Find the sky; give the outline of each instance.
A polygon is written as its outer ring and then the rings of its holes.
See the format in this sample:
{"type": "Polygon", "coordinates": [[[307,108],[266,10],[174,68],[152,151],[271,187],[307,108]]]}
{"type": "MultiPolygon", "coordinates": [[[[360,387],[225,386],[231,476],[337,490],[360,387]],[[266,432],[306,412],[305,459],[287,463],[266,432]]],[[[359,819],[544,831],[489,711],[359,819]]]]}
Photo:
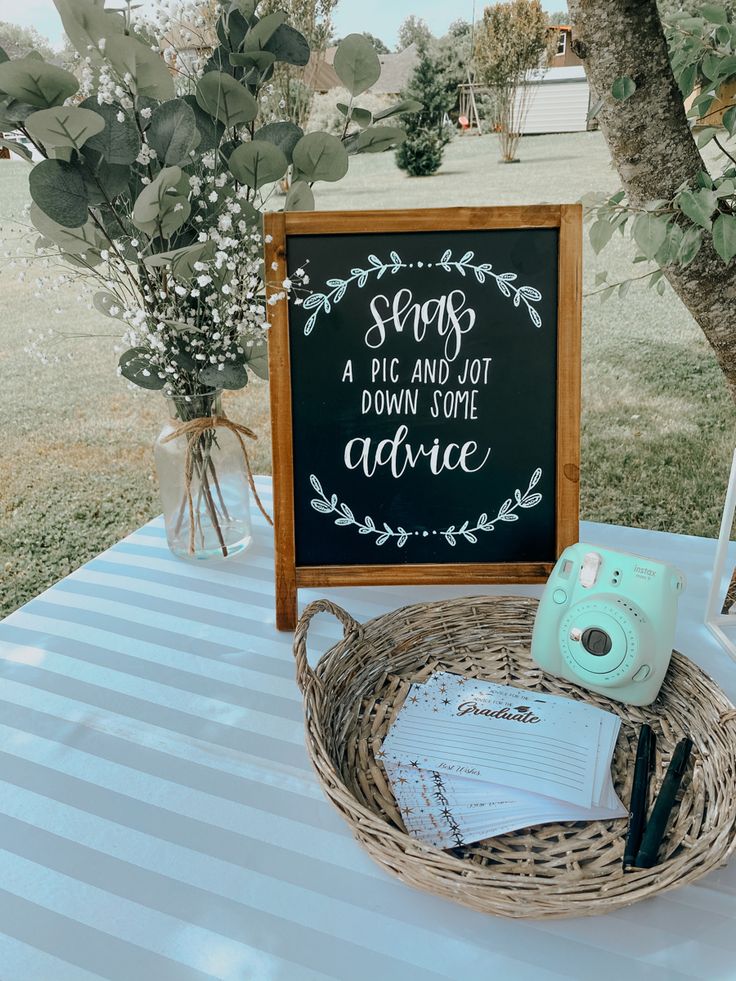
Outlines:
{"type": "MultiPolygon", "coordinates": [[[[403,20],[411,14],[423,17],[435,35],[443,35],[451,21],[460,18],[470,20],[473,14],[474,0],[457,0],[449,4],[444,0],[373,0],[369,5],[360,0],[340,0],[333,18],[337,37],[354,32],[368,31],[383,40],[392,48],[396,45],[398,29],[403,20]]],[[[62,44],[62,30],[60,21],[52,0],[0,0],[0,20],[35,28],[50,40],[54,48],[62,44]]],[[[542,3],[546,10],[560,9],[565,3],[551,1],[542,3]]],[[[475,0],[476,16],[480,17],[484,5],[483,0],[475,0]]]]}

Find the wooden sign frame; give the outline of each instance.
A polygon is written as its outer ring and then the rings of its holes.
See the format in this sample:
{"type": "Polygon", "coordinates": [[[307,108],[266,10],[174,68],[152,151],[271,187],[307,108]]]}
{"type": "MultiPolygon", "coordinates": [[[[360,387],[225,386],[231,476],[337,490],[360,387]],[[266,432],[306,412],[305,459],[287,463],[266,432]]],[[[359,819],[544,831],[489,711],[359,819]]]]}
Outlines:
{"type": "MultiPolygon", "coordinates": [[[[264,226],[267,297],[282,292],[281,284],[287,276],[287,244],[290,236],[308,235],[549,228],[559,228],[558,257],[556,494],[556,556],[579,538],[579,489],[582,290],[582,207],[578,204],[555,205],[451,208],[384,211],[267,212],[264,226]]],[[[297,622],[297,589],[326,586],[482,583],[486,584],[545,583],[553,566],[552,562],[389,564],[382,565],[296,566],[292,407],[288,303],[281,300],[267,307],[270,321],[269,347],[275,550],[276,617],[277,629],[293,630],[297,622]]]]}

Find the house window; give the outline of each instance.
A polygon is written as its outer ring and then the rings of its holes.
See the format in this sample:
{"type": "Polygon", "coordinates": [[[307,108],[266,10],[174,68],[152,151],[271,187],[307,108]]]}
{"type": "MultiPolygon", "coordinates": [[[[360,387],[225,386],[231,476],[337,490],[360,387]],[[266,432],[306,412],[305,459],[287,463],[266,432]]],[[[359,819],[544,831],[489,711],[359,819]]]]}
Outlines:
{"type": "Polygon", "coordinates": [[[558,36],[557,53],[556,51],[557,56],[563,56],[566,51],[566,47],[567,33],[565,30],[561,30],[558,36]]]}

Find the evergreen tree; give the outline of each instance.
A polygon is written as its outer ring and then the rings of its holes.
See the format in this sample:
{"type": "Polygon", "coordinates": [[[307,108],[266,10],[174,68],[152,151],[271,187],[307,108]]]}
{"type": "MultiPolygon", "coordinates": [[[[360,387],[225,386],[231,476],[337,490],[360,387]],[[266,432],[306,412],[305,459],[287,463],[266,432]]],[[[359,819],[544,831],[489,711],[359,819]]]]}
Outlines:
{"type": "Polygon", "coordinates": [[[426,176],[435,173],[441,165],[444,146],[449,137],[445,123],[446,112],[454,105],[455,91],[449,91],[439,57],[431,52],[429,45],[423,45],[420,49],[420,56],[409,83],[403,94],[404,98],[415,99],[423,104],[422,110],[409,116],[406,121],[407,137],[397,150],[397,164],[412,176],[426,176]]]}

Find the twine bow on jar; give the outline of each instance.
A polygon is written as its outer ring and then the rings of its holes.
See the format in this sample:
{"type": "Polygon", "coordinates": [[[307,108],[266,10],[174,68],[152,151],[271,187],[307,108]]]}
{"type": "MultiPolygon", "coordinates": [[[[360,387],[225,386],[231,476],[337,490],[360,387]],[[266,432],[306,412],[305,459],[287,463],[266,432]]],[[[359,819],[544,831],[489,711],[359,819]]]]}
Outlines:
{"type": "MultiPolygon", "coordinates": [[[[203,416],[184,422],[160,441],[164,443],[171,442],[185,435],[187,442],[184,465],[185,475],[185,496],[190,518],[189,539],[189,554],[195,554],[195,510],[191,487],[194,471],[196,448],[201,438],[205,432],[219,428],[227,429],[235,435],[241,447],[247,480],[259,509],[269,524],[273,526],[273,520],[265,509],[257,492],[249,459],[245,438],[257,440],[257,435],[246,426],[232,421],[226,415],[214,414],[210,416],[203,416]]],[[[223,554],[228,555],[223,542],[223,554]]]]}

